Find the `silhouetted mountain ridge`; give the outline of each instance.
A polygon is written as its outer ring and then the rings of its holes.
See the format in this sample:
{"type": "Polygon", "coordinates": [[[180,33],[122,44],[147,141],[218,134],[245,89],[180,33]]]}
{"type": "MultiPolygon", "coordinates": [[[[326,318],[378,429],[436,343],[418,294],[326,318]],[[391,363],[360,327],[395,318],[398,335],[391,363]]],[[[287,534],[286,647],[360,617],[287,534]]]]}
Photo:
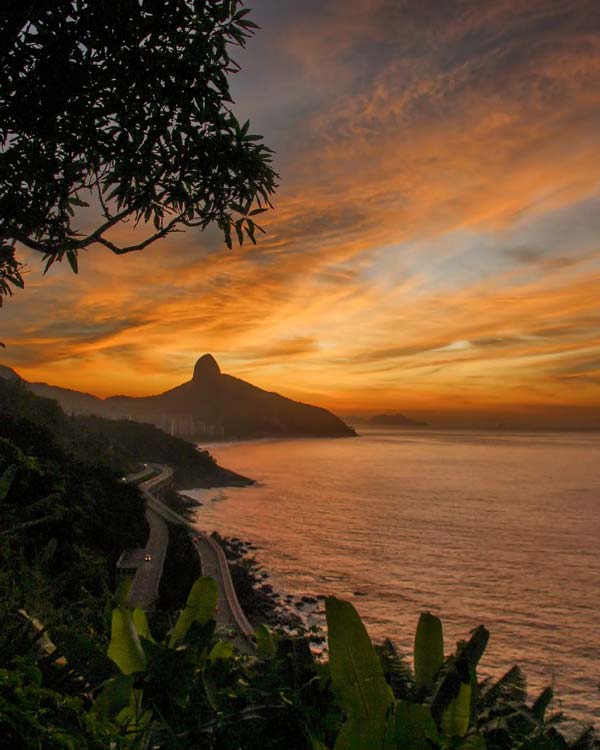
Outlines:
{"type": "Polygon", "coordinates": [[[212,355],[206,353],[196,362],[192,379],[161,394],[145,397],[114,396],[104,399],[80,392],[39,383],[30,383],[29,387],[37,394],[57,399],[66,412],[80,414],[93,414],[104,417],[125,418],[151,423],[174,435],[191,439],[241,439],[276,436],[351,436],[357,434],[339,418],[325,409],[292,400],[273,392],[266,391],[240,379],[221,372],[218,364],[212,355]]]}
{"type": "Polygon", "coordinates": [[[351,436],[355,432],[333,414],[322,408],[294,401],[276,393],[266,391],[235,377],[222,373],[215,359],[208,353],[196,362],[192,380],[182,384],[159,395],[139,398],[117,397],[106,399],[111,408],[130,418],[150,421],[171,432],[189,437],[236,438],[295,435],[302,436],[351,436]]]}

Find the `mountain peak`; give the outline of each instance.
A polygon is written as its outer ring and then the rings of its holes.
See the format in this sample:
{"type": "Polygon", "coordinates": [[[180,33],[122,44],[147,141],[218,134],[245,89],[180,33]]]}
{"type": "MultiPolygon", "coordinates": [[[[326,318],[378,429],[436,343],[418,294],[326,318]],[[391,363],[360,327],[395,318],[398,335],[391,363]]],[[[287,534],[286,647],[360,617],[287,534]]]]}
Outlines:
{"type": "Polygon", "coordinates": [[[0,364],[0,377],[10,380],[21,380],[20,376],[11,368],[0,364]]]}
{"type": "Polygon", "coordinates": [[[204,382],[208,380],[212,380],[219,376],[221,373],[219,366],[214,357],[210,354],[206,354],[198,359],[194,368],[193,380],[199,382],[204,382]]]}

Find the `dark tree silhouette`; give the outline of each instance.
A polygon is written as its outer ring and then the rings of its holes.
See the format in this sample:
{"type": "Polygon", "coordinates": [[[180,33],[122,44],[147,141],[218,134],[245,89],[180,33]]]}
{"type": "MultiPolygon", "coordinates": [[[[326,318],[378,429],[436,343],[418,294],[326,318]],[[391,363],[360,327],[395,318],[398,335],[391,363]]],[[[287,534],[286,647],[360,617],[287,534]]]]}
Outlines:
{"type": "Polygon", "coordinates": [[[22,266],[14,253],[17,242],[42,254],[47,266],[65,257],[77,273],[78,251],[99,243],[118,255],[142,249],[157,240],[186,227],[219,226],[229,247],[233,236],[255,242],[256,215],[267,209],[276,186],[270,151],[232,112],[228,75],[240,68],[230,56],[230,45],[244,46],[256,27],[238,0],[5,0],[0,11],[0,297],[23,285],[22,266]],[[116,243],[109,230],[124,221],[140,228],[130,246],[116,243]]]}

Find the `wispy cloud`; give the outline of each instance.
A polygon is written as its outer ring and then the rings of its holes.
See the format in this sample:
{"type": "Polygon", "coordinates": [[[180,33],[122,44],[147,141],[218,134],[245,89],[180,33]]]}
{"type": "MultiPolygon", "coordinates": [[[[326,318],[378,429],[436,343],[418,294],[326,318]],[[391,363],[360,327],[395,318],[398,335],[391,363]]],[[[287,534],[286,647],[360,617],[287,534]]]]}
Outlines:
{"type": "Polygon", "coordinates": [[[226,252],[216,232],[180,234],[141,254],[117,260],[101,249],[88,252],[77,280],[64,268],[54,268],[46,280],[32,272],[27,289],[1,312],[2,340],[9,344],[3,359],[29,376],[105,394],[118,390],[142,394],[168,387],[188,377],[196,357],[205,351],[215,352],[224,369],[271,388],[336,407],[514,403],[600,403],[600,390],[593,364],[600,331],[597,303],[600,286],[600,149],[600,9],[594,0],[557,4],[551,0],[441,3],[434,1],[353,0],[349,2],[266,0],[255,9],[263,30],[240,61],[246,71],[235,84],[241,112],[249,113],[275,146],[283,185],[259,246],[226,252]]]}

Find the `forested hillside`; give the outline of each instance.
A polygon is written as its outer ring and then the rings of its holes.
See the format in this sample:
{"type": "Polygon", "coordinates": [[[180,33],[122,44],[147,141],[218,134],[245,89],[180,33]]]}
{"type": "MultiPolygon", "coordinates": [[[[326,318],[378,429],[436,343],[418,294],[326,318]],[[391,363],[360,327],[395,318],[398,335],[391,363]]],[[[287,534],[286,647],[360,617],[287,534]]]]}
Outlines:
{"type": "MultiPolygon", "coordinates": [[[[0,382],[0,729],[0,746],[16,750],[99,750],[125,748],[228,750],[349,750],[508,750],[599,750],[594,734],[586,731],[570,744],[558,730],[551,689],[528,703],[523,675],[515,666],[498,682],[477,681],[476,667],[490,636],[481,626],[451,655],[445,658],[441,622],[430,614],[422,615],[415,641],[414,674],[389,641],[375,650],[353,606],[331,597],[326,601],[329,661],[320,663],[312,656],[305,634],[274,633],[261,625],[256,634],[256,657],[237,655],[224,633],[215,633],[216,582],[204,577],[196,581],[183,613],[129,611],[123,590],[116,594],[115,561],[123,547],[145,543],[144,504],[136,488],[121,482],[119,473],[130,466],[139,452],[173,446],[156,430],[143,425],[66,417],[54,402],[31,395],[19,382],[0,382]]],[[[209,456],[198,454],[203,466],[212,464],[209,456]]]]}
{"type": "Polygon", "coordinates": [[[20,439],[25,440],[28,424],[36,426],[36,430],[31,429],[30,439],[34,440],[34,433],[44,429],[52,433],[52,442],[67,455],[77,460],[104,467],[121,474],[137,468],[140,462],[153,462],[169,464],[174,470],[176,482],[180,485],[205,487],[233,484],[248,484],[249,480],[218,466],[209,453],[198,449],[193,444],[170,435],[152,425],[128,420],[116,420],[93,416],[67,416],[55,400],[34,395],[22,380],[0,378],[0,413],[3,421],[0,425],[0,436],[10,437],[15,424],[19,424],[20,439]]]}

